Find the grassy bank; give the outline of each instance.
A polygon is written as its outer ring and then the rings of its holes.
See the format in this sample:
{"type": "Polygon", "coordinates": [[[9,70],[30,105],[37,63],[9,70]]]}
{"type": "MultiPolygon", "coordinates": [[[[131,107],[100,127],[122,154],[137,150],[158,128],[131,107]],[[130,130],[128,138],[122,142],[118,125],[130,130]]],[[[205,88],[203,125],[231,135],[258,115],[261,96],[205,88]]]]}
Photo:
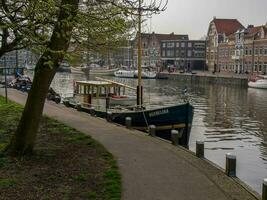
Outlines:
{"type": "MultiPolygon", "coordinates": [[[[25,199],[29,200],[44,199],[98,199],[105,200],[120,199],[121,193],[121,180],[116,163],[111,154],[106,151],[104,147],[92,139],[92,138],[54,120],[44,117],[40,127],[35,148],[35,154],[31,156],[20,158],[13,158],[5,156],[2,152],[0,155],[0,199],[8,199],[13,200],[25,199]]],[[[13,103],[5,104],[3,99],[0,95],[0,152],[4,149],[15,130],[19,120],[22,111],[22,107],[13,103]]]]}

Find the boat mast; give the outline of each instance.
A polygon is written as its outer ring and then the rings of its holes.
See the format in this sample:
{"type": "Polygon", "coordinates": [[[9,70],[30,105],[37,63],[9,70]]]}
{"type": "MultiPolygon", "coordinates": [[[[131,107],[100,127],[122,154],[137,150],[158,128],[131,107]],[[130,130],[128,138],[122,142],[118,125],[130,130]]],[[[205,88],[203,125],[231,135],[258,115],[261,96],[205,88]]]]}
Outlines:
{"type": "Polygon", "coordinates": [[[138,17],[138,84],[137,93],[138,91],[137,100],[137,105],[140,109],[142,106],[142,88],[141,71],[142,70],[141,67],[142,60],[141,55],[142,50],[141,47],[141,6],[142,0],[139,0],[138,17]]]}

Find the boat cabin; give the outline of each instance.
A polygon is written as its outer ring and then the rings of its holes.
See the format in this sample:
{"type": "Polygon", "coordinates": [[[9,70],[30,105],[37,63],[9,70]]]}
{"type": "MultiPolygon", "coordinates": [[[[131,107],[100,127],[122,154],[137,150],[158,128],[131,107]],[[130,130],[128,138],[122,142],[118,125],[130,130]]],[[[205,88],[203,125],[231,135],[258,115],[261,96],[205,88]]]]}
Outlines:
{"type": "Polygon", "coordinates": [[[132,89],[136,89],[131,87],[124,84],[123,84],[108,80],[109,81],[101,80],[97,80],[95,81],[78,81],[76,82],[76,86],[75,93],[78,101],[84,106],[99,108],[102,107],[106,108],[106,107],[108,103],[106,102],[112,98],[121,98],[126,97],[125,93],[127,88],[132,89]]]}

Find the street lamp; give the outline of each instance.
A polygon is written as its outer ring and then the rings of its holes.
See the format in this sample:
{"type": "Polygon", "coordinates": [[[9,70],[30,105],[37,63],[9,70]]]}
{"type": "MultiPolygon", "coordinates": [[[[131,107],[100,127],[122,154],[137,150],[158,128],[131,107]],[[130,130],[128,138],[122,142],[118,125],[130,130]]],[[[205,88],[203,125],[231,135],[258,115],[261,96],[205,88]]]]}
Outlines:
{"type": "Polygon", "coordinates": [[[5,83],[5,101],[7,104],[7,71],[6,60],[6,56],[4,56],[4,69],[5,83]]]}

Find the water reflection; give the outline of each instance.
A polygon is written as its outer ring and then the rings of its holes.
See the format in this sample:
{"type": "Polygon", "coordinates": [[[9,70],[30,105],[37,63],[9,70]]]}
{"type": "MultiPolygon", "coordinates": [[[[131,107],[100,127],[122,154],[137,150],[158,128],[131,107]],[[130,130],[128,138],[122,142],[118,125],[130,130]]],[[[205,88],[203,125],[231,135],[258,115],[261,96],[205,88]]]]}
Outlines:
{"type": "MultiPolygon", "coordinates": [[[[267,116],[267,90],[263,90],[229,86],[219,86],[207,84],[205,85],[194,84],[171,80],[143,80],[144,90],[144,102],[148,103],[152,106],[173,105],[181,102],[182,90],[185,86],[188,88],[190,101],[195,107],[194,119],[190,141],[190,149],[195,152],[195,140],[205,140],[205,157],[223,167],[225,164],[225,153],[232,152],[237,155],[237,175],[257,191],[261,193],[261,187],[262,179],[267,177],[267,116]]],[[[66,74],[57,74],[55,79],[52,85],[63,97],[72,95],[73,91],[73,80],[86,80],[86,76],[66,74]]],[[[126,79],[111,77],[107,77],[135,87],[137,83],[137,79],[126,79]]],[[[133,94],[135,91],[129,91],[133,94]]]]}

